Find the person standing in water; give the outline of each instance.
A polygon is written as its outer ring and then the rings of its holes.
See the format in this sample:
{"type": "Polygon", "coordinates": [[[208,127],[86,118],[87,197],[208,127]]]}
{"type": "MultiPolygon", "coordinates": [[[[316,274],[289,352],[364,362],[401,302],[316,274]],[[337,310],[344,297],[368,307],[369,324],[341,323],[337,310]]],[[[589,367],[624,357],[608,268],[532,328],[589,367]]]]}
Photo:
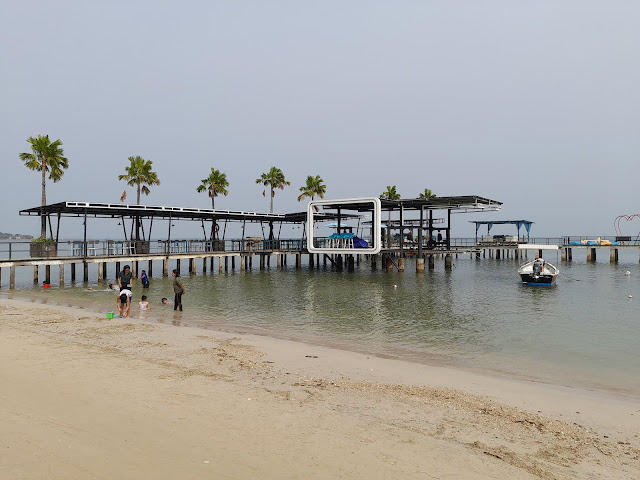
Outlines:
{"type": "Polygon", "coordinates": [[[185,289],[184,284],[181,283],[179,279],[180,277],[179,271],[175,268],[172,272],[172,276],[174,277],[173,285],[175,297],[174,302],[174,311],[179,309],[181,311],[183,310],[181,300],[182,295],[185,293],[185,289]]]}
{"type": "Polygon", "coordinates": [[[126,289],[131,291],[132,283],[135,278],[132,273],[129,265],[125,265],[122,272],[120,272],[117,279],[120,290],[126,289]]]}
{"type": "Polygon", "coordinates": [[[142,270],[141,275],[141,276],[139,279],[141,282],[143,288],[149,288],[150,281],[148,276],[145,270],[142,270]]]}

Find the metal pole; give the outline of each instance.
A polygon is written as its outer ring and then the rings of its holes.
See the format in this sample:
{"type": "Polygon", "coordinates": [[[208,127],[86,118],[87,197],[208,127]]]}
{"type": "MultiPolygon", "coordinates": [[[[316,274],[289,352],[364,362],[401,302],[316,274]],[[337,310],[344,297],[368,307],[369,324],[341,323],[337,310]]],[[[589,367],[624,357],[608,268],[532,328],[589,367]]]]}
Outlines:
{"type": "Polygon", "coordinates": [[[57,222],[56,239],[56,243],[58,243],[59,239],[59,233],[60,221],[61,215],[62,214],[58,213],[57,218],[57,222]]]}
{"type": "Polygon", "coordinates": [[[404,259],[404,234],[403,236],[404,226],[403,224],[404,220],[404,209],[403,204],[400,204],[400,213],[399,211],[400,217],[400,257],[404,259]]]}
{"type": "Polygon", "coordinates": [[[170,212],[169,219],[168,234],[166,248],[166,252],[165,252],[168,256],[169,252],[169,248],[171,235],[172,213],[170,210],[170,212]]]}
{"type": "Polygon", "coordinates": [[[420,222],[418,232],[418,247],[417,258],[420,259],[422,258],[422,254],[423,232],[423,224],[424,210],[421,206],[420,213],[420,222]]]}
{"type": "Polygon", "coordinates": [[[84,229],[84,235],[83,242],[84,248],[83,246],[84,253],[83,257],[86,261],[87,253],[87,212],[85,209],[84,218],[84,223],[83,221],[84,229]]]}

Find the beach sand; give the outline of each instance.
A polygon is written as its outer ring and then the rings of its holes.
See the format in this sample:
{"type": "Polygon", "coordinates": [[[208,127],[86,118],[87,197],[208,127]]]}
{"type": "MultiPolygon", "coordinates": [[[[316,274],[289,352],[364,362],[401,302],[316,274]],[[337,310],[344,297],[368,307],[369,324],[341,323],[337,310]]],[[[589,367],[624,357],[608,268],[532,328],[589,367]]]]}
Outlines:
{"type": "Polygon", "coordinates": [[[111,319],[79,309],[8,300],[0,300],[0,478],[6,479],[179,479],[336,479],[640,479],[640,402],[635,398],[529,382],[519,379],[406,362],[253,335],[238,335],[179,325],[181,314],[175,314],[176,325],[133,319],[111,319]]]}

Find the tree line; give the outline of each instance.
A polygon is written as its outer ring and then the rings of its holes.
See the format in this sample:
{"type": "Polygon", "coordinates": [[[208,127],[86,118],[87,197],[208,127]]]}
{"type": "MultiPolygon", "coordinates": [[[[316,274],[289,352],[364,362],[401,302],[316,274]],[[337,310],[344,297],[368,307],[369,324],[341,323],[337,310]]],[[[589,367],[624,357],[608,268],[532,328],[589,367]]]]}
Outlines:
{"type": "MultiPolygon", "coordinates": [[[[20,153],[19,156],[27,168],[41,173],[41,205],[46,206],[46,182],[47,178],[55,183],[61,180],[65,170],[70,166],[68,160],[64,155],[63,145],[60,139],[51,142],[48,135],[27,138],[31,148],[31,153],[20,153]]],[[[125,173],[117,176],[119,180],[136,189],[136,203],[140,204],[141,194],[149,195],[150,187],[161,184],[157,174],[152,168],[153,162],[138,156],[131,156],[127,158],[130,163],[125,169],[125,173]]],[[[215,209],[215,198],[220,195],[228,195],[229,184],[225,173],[212,167],[208,176],[202,180],[195,191],[206,194],[211,198],[212,209],[215,209]]],[[[266,198],[267,190],[270,198],[270,213],[273,213],[273,201],[276,191],[291,185],[286,179],[282,170],[276,167],[272,167],[269,171],[262,174],[255,182],[265,187],[262,193],[266,198]]],[[[296,200],[323,198],[326,192],[326,186],[321,176],[308,175],[304,185],[299,188],[300,194],[296,200]]],[[[401,198],[394,185],[388,187],[379,197],[392,200],[401,198]]],[[[429,189],[425,189],[417,198],[432,198],[436,196],[429,189]]],[[[46,237],[46,218],[41,215],[41,236],[46,237]]],[[[126,200],[126,189],[121,196],[121,201],[126,200]]]]}

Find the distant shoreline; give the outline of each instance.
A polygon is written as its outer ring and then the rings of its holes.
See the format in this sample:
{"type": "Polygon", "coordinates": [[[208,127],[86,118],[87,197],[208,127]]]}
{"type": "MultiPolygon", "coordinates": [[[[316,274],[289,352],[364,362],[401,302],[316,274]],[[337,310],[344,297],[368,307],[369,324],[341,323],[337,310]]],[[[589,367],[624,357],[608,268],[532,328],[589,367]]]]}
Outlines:
{"type": "Polygon", "coordinates": [[[0,240],[29,240],[33,239],[33,235],[5,233],[1,232],[0,233],[0,240]]]}

